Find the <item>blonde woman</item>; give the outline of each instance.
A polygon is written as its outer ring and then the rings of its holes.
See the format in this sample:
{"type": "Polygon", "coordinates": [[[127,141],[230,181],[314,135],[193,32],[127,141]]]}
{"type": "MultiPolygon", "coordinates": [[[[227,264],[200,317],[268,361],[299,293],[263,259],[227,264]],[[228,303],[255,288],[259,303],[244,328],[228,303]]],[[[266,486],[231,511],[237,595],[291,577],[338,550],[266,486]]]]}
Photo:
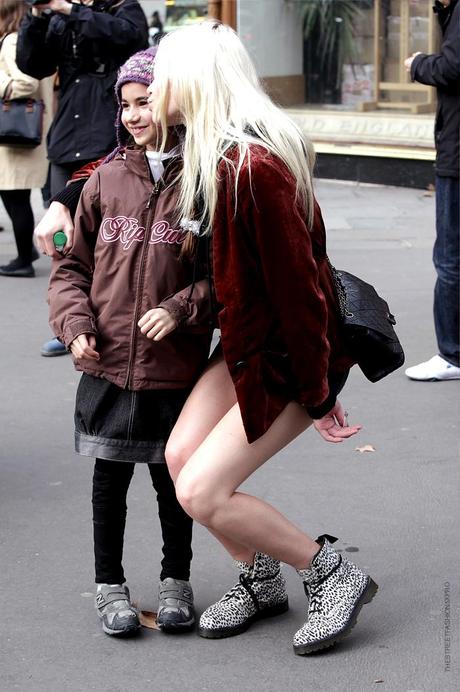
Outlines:
{"type": "Polygon", "coordinates": [[[16,51],[18,32],[21,21],[27,10],[27,4],[22,0],[2,0],[0,6],[0,98],[5,99],[29,98],[45,100],[45,108],[42,143],[37,148],[16,147],[0,144],[0,196],[12,222],[18,256],[5,265],[0,266],[0,275],[18,277],[33,277],[35,273],[32,263],[39,256],[33,245],[34,218],[30,202],[31,188],[41,188],[45,184],[48,167],[46,155],[46,133],[51,121],[52,95],[52,79],[39,81],[21,72],[16,63],[16,51]]]}
{"type": "Polygon", "coordinates": [[[166,455],[178,498],[187,513],[210,530],[234,558],[241,575],[238,583],[202,614],[198,631],[203,637],[217,638],[240,634],[257,619],[279,614],[288,609],[288,598],[280,561],[296,568],[309,598],[307,619],[294,636],[294,653],[305,654],[330,646],[349,633],[363,604],[371,600],[378,588],[371,578],[332,549],[333,538],[325,535],[313,540],[267,503],[237,489],[262,464],[313,424],[325,440],[338,443],[358,432],[360,426],[348,426],[344,412],[336,398],[352,364],[339,338],[337,305],[325,249],[325,233],[320,211],[313,197],[311,174],[313,157],[294,124],[268,98],[259,85],[253,64],[236,34],[228,27],[210,21],[169,34],[160,44],[155,65],[155,80],[149,89],[153,117],[166,133],[166,125],[185,124],[184,168],[179,180],[179,220],[182,226],[211,236],[216,309],[222,342],[186,404],[169,440],[166,455]]]}

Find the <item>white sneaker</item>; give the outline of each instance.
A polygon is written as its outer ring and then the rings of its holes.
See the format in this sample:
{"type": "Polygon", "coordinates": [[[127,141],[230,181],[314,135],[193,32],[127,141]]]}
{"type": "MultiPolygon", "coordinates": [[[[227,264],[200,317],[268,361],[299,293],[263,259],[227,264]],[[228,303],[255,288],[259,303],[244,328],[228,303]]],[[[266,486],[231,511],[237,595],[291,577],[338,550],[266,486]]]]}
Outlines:
{"type": "Polygon", "coordinates": [[[406,376],[413,380],[424,381],[440,381],[460,379],[460,367],[457,367],[451,364],[440,356],[436,355],[427,361],[406,369],[405,372],[406,376]]]}

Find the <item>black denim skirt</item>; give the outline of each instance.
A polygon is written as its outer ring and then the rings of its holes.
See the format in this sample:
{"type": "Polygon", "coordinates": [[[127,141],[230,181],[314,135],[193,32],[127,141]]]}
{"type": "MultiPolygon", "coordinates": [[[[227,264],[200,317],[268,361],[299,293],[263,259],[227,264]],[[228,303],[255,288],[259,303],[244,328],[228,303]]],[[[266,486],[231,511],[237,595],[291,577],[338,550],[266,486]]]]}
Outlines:
{"type": "Polygon", "coordinates": [[[106,380],[83,373],[77,391],[75,413],[75,451],[81,455],[108,460],[150,463],[165,463],[164,452],[166,443],[190,391],[189,389],[132,391],[122,389],[106,380]]]}

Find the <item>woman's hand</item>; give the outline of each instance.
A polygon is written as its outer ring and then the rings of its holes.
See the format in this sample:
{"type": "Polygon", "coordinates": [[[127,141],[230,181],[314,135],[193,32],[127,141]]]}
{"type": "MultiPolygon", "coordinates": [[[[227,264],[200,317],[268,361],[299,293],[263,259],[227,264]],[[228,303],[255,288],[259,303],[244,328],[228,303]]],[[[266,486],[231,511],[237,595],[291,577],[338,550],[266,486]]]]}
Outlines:
{"type": "Polygon", "coordinates": [[[314,426],[324,440],[335,443],[341,442],[359,432],[363,426],[360,425],[348,426],[347,415],[338,399],[335,405],[331,411],[322,418],[312,422],[314,426]]]}
{"type": "Polygon", "coordinates": [[[95,350],[96,344],[96,338],[94,334],[81,334],[70,343],[70,351],[76,360],[99,360],[100,356],[98,352],[95,350]]]}
{"type": "Polygon", "coordinates": [[[167,310],[163,308],[153,308],[155,309],[148,310],[141,318],[138,323],[141,331],[146,337],[155,341],[159,341],[172,331],[177,328],[177,323],[167,310]]]}
{"type": "Polygon", "coordinates": [[[74,228],[71,216],[67,207],[59,202],[51,202],[49,208],[35,229],[34,235],[37,246],[41,252],[54,258],[58,258],[64,254],[72,245],[74,228]],[[53,237],[56,232],[63,230],[67,237],[67,241],[63,251],[58,252],[54,246],[53,237]]]}

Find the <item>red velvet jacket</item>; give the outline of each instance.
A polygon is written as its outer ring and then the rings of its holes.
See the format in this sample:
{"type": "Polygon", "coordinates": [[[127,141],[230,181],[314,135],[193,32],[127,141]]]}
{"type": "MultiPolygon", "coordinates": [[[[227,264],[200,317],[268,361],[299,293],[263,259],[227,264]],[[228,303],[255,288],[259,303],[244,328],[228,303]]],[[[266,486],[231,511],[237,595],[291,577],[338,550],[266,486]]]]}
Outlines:
{"type": "MultiPolygon", "coordinates": [[[[295,182],[287,167],[277,158],[260,146],[251,146],[250,169],[246,160],[241,170],[238,183],[236,213],[235,204],[234,175],[223,161],[220,166],[218,203],[213,225],[213,266],[216,297],[221,309],[218,315],[223,351],[235,388],[248,441],[253,442],[265,433],[289,401],[296,400],[307,407],[319,407],[317,418],[331,409],[335,402],[335,393],[329,393],[328,376],[346,373],[353,362],[345,353],[338,332],[339,313],[331,275],[326,259],[325,230],[319,206],[315,204],[313,227],[308,229],[300,203],[295,202],[295,182]]],[[[236,158],[236,149],[231,157],[236,158]]]]}

